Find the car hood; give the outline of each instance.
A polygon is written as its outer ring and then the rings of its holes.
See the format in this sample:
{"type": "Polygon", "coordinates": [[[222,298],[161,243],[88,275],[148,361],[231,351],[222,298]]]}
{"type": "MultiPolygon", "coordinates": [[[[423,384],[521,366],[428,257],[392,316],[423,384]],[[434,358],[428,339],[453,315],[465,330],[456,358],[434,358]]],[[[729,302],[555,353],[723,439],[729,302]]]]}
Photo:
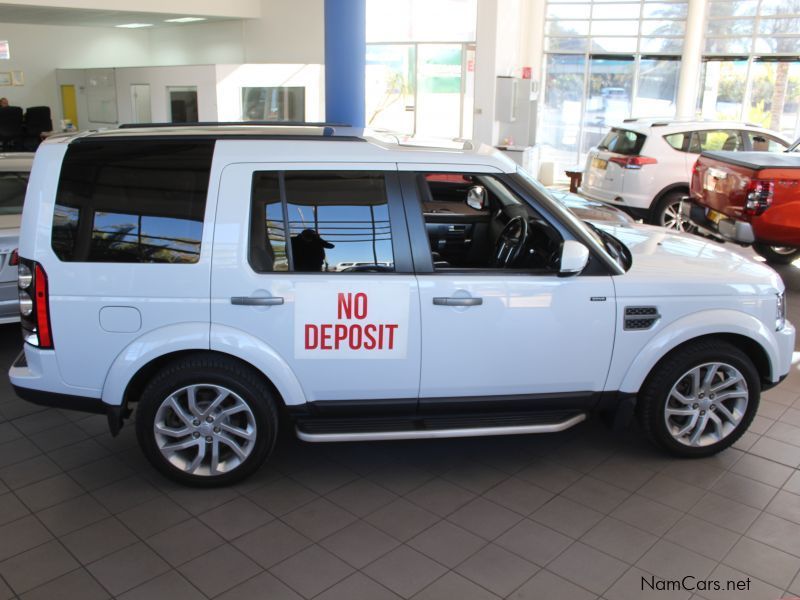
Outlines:
{"type": "Polygon", "coordinates": [[[675,232],[659,227],[635,224],[630,225],[615,225],[608,223],[595,224],[621,241],[630,249],[633,259],[631,268],[625,275],[618,278],[623,287],[626,281],[637,286],[641,284],[640,293],[633,289],[617,291],[629,295],[752,295],[773,294],[784,290],[784,284],[776,272],[761,262],[733,251],[731,247],[693,235],[675,232]]]}

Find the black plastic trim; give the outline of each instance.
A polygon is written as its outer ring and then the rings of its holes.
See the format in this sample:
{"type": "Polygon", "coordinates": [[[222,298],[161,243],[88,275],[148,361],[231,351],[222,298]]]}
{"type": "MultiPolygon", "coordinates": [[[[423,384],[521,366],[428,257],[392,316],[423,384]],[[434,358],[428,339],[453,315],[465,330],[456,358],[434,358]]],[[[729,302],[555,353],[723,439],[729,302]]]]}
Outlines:
{"type": "Polygon", "coordinates": [[[299,405],[291,405],[286,407],[289,414],[296,419],[360,418],[367,419],[374,417],[399,416],[417,416],[421,417],[450,416],[479,413],[484,415],[517,413],[524,414],[531,412],[576,410],[581,411],[593,410],[602,403],[611,404],[618,396],[618,392],[567,392],[559,393],[458,397],[444,397],[350,400],[326,400],[314,401],[299,405]]]}
{"type": "Polygon", "coordinates": [[[71,141],[69,145],[88,143],[104,142],[161,141],[214,141],[237,140],[261,140],[302,141],[333,142],[366,142],[366,139],[355,136],[338,136],[284,135],[249,133],[235,134],[221,134],[205,133],[193,135],[177,134],[127,135],[121,133],[117,135],[104,135],[100,137],[78,137],[71,141]]]}
{"type": "Polygon", "coordinates": [[[73,410],[98,414],[106,414],[109,405],[105,404],[100,398],[95,398],[50,392],[13,385],[15,392],[20,398],[37,405],[69,410],[73,410]]]}
{"type": "Polygon", "coordinates": [[[345,128],[353,126],[345,123],[326,122],[284,121],[233,121],[225,122],[201,121],[199,122],[173,123],[165,122],[137,123],[126,123],[118,125],[118,129],[164,128],[199,127],[226,126],[238,127],[243,126],[292,127],[296,126],[311,127],[340,127],[345,128]]]}

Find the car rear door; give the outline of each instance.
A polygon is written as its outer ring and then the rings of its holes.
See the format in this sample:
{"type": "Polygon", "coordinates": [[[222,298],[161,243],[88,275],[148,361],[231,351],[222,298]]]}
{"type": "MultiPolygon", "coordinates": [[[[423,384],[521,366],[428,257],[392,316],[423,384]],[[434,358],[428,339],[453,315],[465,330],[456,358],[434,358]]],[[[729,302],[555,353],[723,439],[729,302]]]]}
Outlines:
{"type": "Polygon", "coordinates": [[[415,407],[419,384],[420,354],[420,321],[417,280],[414,276],[395,163],[249,163],[229,165],[223,170],[215,229],[211,293],[212,349],[217,340],[239,338],[244,345],[254,338],[299,380],[307,402],[404,399],[411,410],[415,407]]]}

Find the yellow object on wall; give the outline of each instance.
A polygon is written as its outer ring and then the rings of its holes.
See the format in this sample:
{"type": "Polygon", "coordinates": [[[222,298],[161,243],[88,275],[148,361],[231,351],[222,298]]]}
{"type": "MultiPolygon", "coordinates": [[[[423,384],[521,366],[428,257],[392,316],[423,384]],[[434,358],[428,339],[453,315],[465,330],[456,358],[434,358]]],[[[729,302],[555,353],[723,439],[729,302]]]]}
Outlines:
{"type": "Polygon", "coordinates": [[[70,121],[74,125],[75,129],[78,129],[78,113],[77,108],[75,86],[73,85],[61,85],[61,98],[62,102],[63,118],[70,121]]]}

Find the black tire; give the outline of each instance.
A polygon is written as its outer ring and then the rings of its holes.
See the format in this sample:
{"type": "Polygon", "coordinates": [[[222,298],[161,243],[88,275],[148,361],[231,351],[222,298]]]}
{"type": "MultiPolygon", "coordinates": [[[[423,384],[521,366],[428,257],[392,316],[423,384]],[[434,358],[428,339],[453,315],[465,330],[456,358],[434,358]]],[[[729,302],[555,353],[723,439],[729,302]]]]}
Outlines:
{"type": "Polygon", "coordinates": [[[244,479],[254,473],[272,452],[275,444],[279,422],[274,395],[259,372],[223,355],[195,354],[178,359],[161,369],[145,387],[136,410],[136,431],[140,447],[153,466],[170,479],[185,485],[200,487],[214,487],[225,486],[244,479]],[[255,420],[255,439],[246,458],[230,471],[220,474],[197,475],[185,472],[170,462],[159,449],[154,430],[155,419],[162,402],[178,390],[197,384],[221,386],[233,392],[247,405],[255,420]]]}
{"type": "Polygon", "coordinates": [[[696,229],[692,224],[681,219],[676,221],[668,215],[668,210],[671,206],[674,209],[680,210],[680,204],[683,198],[688,195],[687,191],[676,190],[667,193],[659,199],[651,213],[650,220],[651,224],[660,226],[679,231],[688,232],[694,232],[696,229]]]}
{"type": "Polygon", "coordinates": [[[646,434],[655,444],[673,455],[690,458],[698,458],[713,455],[729,447],[739,439],[750,425],[758,409],[761,387],[759,374],[749,357],[743,351],[731,344],[722,340],[706,339],[677,349],[668,355],[654,367],[638,394],[637,413],[640,422],[646,434]],[[733,367],[741,373],[747,385],[747,406],[741,419],[736,427],[718,442],[704,446],[690,446],[677,441],[669,431],[665,418],[665,408],[672,389],[692,368],[712,362],[724,363],[733,367]]]}
{"type": "Polygon", "coordinates": [[[791,263],[800,256],[800,248],[793,248],[777,246],[770,246],[762,244],[754,244],[753,249],[770,264],[786,265],[791,263]]]}

